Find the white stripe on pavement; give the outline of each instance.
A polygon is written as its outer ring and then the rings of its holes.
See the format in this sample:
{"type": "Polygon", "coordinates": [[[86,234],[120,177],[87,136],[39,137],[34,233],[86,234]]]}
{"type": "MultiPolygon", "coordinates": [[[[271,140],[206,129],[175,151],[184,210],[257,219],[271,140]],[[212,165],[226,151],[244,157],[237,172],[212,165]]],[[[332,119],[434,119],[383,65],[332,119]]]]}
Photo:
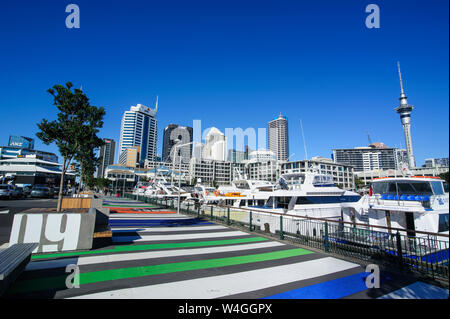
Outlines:
{"type": "Polygon", "coordinates": [[[113,233],[134,232],[140,233],[143,232],[169,232],[184,231],[207,230],[212,230],[225,229],[228,227],[218,225],[216,226],[202,226],[180,227],[149,227],[151,228],[145,227],[139,228],[135,226],[131,228],[121,227],[117,228],[113,227],[111,227],[113,233]]]}
{"type": "Polygon", "coordinates": [[[119,299],[123,298],[132,299],[203,299],[218,298],[272,287],[285,284],[296,281],[309,279],[351,269],[359,266],[356,264],[330,257],[326,257],[319,259],[298,263],[224,275],[201,278],[168,283],[122,289],[77,296],[69,299],[119,299]]]}
{"type": "Polygon", "coordinates": [[[208,248],[181,249],[177,250],[144,252],[136,253],[130,253],[106,255],[81,257],[75,258],[69,258],[57,260],[41,261],[34,261],[28,264],[25,271],[59,268],[64,268],[68,265],[73,264],[80,266],[85,265],[135,260],[158,258],[194,255],[239,251],[282,246],[285,244],[277,242],[266,242],[262,243],[256,243],[208,248]]]}
{"type": "Polygon", "coordinates": [[[130,242],[151,241],[162,241],[181,240],[194,239],[213,238],[222,237],[245,236],[249,236],[250,234],[244,232],[238,231],[230,231],[228,232],[214,232],[210,233],[190,234],[163,235],[133,236],[113,236],[112,239],[113,242],[130,242]]]}

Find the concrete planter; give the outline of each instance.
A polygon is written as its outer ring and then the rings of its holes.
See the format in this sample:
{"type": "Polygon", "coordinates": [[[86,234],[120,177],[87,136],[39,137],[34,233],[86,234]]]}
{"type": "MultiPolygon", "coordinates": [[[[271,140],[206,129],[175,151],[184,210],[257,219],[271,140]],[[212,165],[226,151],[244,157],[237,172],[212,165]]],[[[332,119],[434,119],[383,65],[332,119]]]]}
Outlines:
{"type": "Polygon", "coordinates": [[[32,253],[58,252],[62,251],[87,250],[92,248],[96,221],[97,209],[93,208],[88,209],[76,209],[66,210],[59,212],[50,209],[31,209],[22,213],[16,214],[14,217],[9,244],[10,246],[16,243],[39,243],[39,246],[32,253]]]}

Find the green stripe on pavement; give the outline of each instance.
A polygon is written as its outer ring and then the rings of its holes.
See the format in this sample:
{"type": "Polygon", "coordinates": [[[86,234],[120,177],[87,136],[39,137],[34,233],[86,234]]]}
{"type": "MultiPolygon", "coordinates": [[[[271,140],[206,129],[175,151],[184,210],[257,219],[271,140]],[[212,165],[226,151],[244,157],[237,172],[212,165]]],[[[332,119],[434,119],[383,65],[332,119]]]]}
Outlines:
{"type": "Polygon", "coordinates": [[[252,237],[248,238],[236,239],[221,240],[209,241],[189,242],[175,243],[153,244],[138,245],[126,246],[117,246],[112,249],[101,250],[59,253],[52,254],[32,255],[31,260],[52,258],[70,257],[87,255],[109,253],[113,253],[133,251],[149,250],[160,249],[181,248],[200,247],[204,246],[227,245],[231,244],[244,243],[264,241],[269,239],[261,237],[252,237]]]}
{"type": "MultiPolygon", "coordinates": [[[[80,285],[123,279],[140,277],[186,271],[206,269],[258,262],[280,259],[310,254],[314,252],[299,248],[265,253],[240,256],[200,260],[196,261],[181,262],[157,265],[133,267],[98,271],[84,273],[80,273],[80,285]]],[[[19,281],[14,283],[8,293],[13,294],[52,289],[64,289],[67,276],[59,276],[57,277],[43,278],[19,281]]]]}

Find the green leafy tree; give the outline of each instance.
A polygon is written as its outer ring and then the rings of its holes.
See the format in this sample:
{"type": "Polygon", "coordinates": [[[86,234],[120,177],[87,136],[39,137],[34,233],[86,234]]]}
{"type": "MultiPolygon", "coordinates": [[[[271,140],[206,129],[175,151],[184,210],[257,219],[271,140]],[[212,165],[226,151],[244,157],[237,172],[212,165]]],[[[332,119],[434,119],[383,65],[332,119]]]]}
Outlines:
{"type": "Polygon", "coordinates": [[[357,190],[361,188],[365,185],[363,180],[357,177],[355,177],[355,187],[357,190]]]}
{"type": "Polygon", "coordinates": [[[447,184],[450,184],[449,177],[449,172],[447,172],[439,174],[439,177],[444,180],[445,180],[447,184]]]}
{"type": "Polygon", "coordinates": [[[44,119],[37,125],[40,131],[35,135],[47,145],[52,143],[56,144],[63,159],[59,195],[58,193],[57,211],[61,211],[62,192],[64,181],[64,177],[69,166],[75,156],[81,152],[92,139],[103,125],[103,119],[105,112],[104,107],[91,106],[87,97],[80,88],[72,91],[73,83],[67,82],[65,86],[61,85],[56,85],[46,91],[54,97],[53,103],[59,111],[56,120],[52,121],[44,119]]]}

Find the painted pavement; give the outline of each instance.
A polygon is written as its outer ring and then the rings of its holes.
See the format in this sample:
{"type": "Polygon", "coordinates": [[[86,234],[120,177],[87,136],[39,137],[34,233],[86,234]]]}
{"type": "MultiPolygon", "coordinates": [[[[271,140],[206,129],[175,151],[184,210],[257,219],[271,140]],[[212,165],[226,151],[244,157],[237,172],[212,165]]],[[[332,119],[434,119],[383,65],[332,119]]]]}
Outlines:
{"type": "Polygon", "coordinates": [[[181,214],[158,214],[158,208],[140,202],[122,200],[105,200],[105,205],[152,209],[152,214],[136,216],[132,214],[120,213],[111,214],[110,221],[113,232],[112,245],[88,251],[33,255],[25,271],[9,289],[5,298],[80,298],[187,299],[232,298],[239,299],[296,299],[381,298],[448,298],[448,290],[417,281],[411,278],[382,272],[379,289],[367,289],[365,282],[368,274],[361,265],[332,257],[326,254],[295,246],[181,214]],[[66,288],[66,281],[68,274],[64,271],[68,265],[77,265],[80,271],[79,288],[66,288]]]}

